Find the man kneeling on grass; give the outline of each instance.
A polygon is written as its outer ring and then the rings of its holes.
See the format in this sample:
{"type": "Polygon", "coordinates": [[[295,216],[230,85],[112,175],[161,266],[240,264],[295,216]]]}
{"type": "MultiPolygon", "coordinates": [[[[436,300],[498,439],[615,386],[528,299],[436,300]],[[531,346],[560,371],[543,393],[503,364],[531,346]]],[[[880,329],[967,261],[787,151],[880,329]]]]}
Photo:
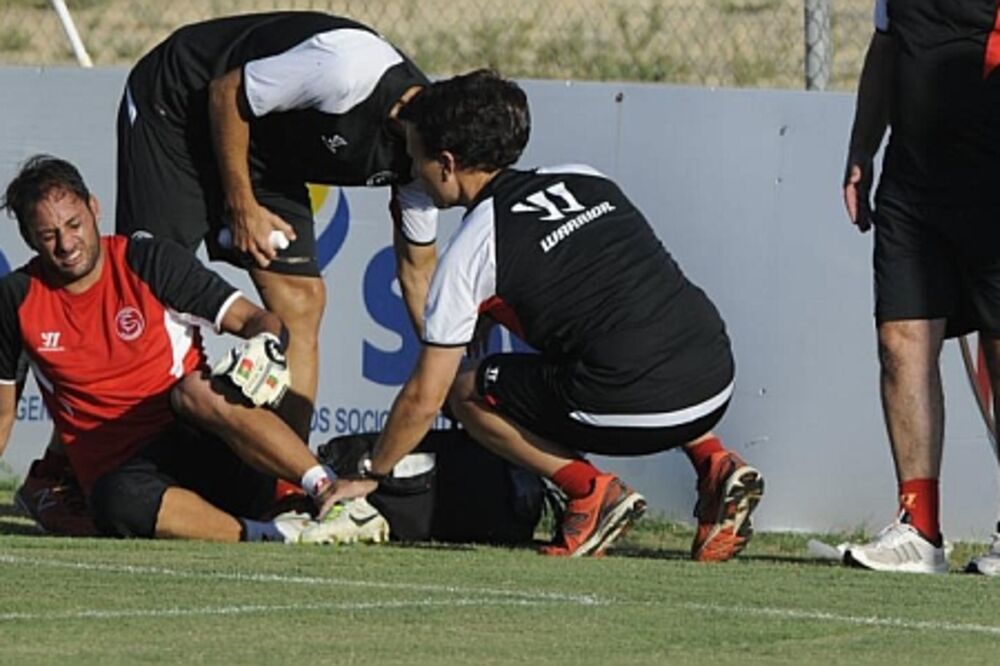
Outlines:
{"type": "MultiPolygon", "coordinates": [[[[3,206],[16,217],[22,238],[37,254],[28,264],[0,279],[0,453],[9,440],[15,414],[18,359],[25,352],[74,472],[86,495],[98,532],[113,536],[224,540],[340,540],[338,530],[349,512],[333,509],[332,477],[289,426],[269,408],[279,402],[290,381],[285,360],[288,333],[277,316],[256,306],[177,244],[161,239],[99,235],[97,220],[101,209],[74,166],[55,157],[37,156],[28,161],[8,187],[3,206]],[[312,499],[321,522],[302,512],[271,520],[257,520],[272,506],[277,478],[298,482],[312,499]],[[244,339],[209,373],[196,319],[244,339]]],[[[384,541],[388,531],[382,519],[380,530],[367,537],[384,541]]]]}
{"type": "Polygon", "coordinates": [[[570,499],[559,541],[543,549],[546,554],[568,556],[599,555],[645,510],[645,499],[613,475],[599,471],[576,452],[637,456],[683,446],[698,474],[697,532],[692,548],[693,560],[723,561],[742,551],[752,533],[749,517],[764,491],[760,473],[724,447],[711,431],[726,410],[733,388],[734,367],[724,323],[704,293],[685,278],[642,215],[613,182],[589,167],[575,165],[525,171],[510,169],[527,143],[530,124],[526,96],[516,84],[480,70],[426,87],[401,111],[415,172],[439,207],[464,206],[468,211],[433,275],[425,316],[422,348],[416,368],[400,392],[371,458],[363,462],[358,479],[337,479],[334,498],[362,496],[424,437],[447,397],[454,414],[478,441],[509,459],[552,480],[570,499]],[[476,335],[479,316],[501,322],[542,353],[493,355],[458,371],[466,347],[476,335]]]}

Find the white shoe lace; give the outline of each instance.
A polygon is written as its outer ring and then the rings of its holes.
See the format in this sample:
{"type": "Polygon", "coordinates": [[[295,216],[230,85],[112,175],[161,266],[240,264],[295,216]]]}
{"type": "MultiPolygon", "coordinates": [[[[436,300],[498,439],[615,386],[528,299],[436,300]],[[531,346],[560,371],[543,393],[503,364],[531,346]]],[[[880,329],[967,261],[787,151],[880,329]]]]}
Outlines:
{"type": "Polygon", "coordinates": [[[884,528],[874,537],[870,543],[871,547],[879,549],[891,549],[915,536],[920,536],[913,527],[898,521],[895,521],[884,528]]]}

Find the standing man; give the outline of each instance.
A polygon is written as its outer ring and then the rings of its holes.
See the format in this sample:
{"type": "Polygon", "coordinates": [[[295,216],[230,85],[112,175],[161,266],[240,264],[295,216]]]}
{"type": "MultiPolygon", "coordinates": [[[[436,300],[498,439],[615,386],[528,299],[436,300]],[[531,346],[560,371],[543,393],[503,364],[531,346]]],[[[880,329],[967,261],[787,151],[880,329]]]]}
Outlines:
{"type": "MultiPolygon", "coordinates": [[[[1000,208],[996,196],[1000,165],[1000,7],[995,0],[940,2],[929,0],[877,0],[874,32],[861,77],[845,175],[844,198],[850,220],[863,232],[875,226],[874,272],[882,402],[898,481],[899,517],[871,542],[852,546],[846,556],[855,565],[881,571],[945,573],[948,569],[939,522],[939,482],[943,443],[944,412],[939,357],[944,338],[976,330],[981,332],[996,404],[1000,391],[1000,208]],[[888,125],[891,131],[873,213],[870,207],[873,159],[888,125]]],[[[1000,574],[1000,539],[988,554],[969,563],[970,570],[988,574],[1000,574]]]]}
{"type": "Polygon", "coordinates": [[[372,457],[361,465],[360,480],[338,479],[334,498],[368,494],[384,474],[422,439],[447,396],[453,412],[477,441],[516,463],[552,480],[570,498],[560,541],[544,549],[546,555],[599,556],[644,511],[645,499],[614,475],[595,469],[578,451],[636,457],[683,446],[698,474],[698,530],[691,550],[693,560],[722,561],[742,551],[752,533],[749,517],[761,496],[764,484],[759,472],[723,446],[711,431],[726,410],[733,390],[734,366],[723,322],[705,294],[687,280],[641,214],[615,184],[588,166],[573,165],[528,171],[510,169],[527,143],[530,125],[526,95],[517,85],[488,71],[477,71],[426,87],[401,113],[415,172],[438,207],[464,206],[468,211],[434,274],[424,321],[423,345],[415,370],[398,395],[372,457]],[[459,370],[466,345],[473,341],[479,317],[489,317],[505,325],[542,353],[493,355],[459,370]]]}
{"type": "Polygon", "coordinates": [[[278,12],[228,17],[182,27],[138,62],[129,75],[118,118],[118,232],[127,235],[138,229],[176,240],[192,251],[204,240],[210,256],[245,266],[267,308],[281,317],[292,333],[288,356],[294,382],[287,415],[300,435],[306,440],[318,382],[318,332],[327,297],[317,262],[313,217],[306,182],[346,186],[391,186],[399,278],[407,308],[415,322],[422,312],[435,260],[436,212],[418,186],[408,184],[410,169],[402,127],[396,119],[399,110],[428,80],[408,58],[372,29],[348,19],[315,12],[278,12]]]}
{"type": "Polygon", "coordinates": [[[22,238],[36,253],[34,260],[0,280],[0,453],[7,444],[15,418],[19,358],[26,353],[75,476],[85,493],[98,531],[111,536],[220,540],[294,540],[309,525],[321,540],[324,526],[299,515],[290,521],[259,520],[274,500],[275,477],[300,483],[322,512],[330,510],[331,477],[293,430],[270,408],[279,403],[290,380],[284,357],[289,335],[278,316],[256,306],[174,242],[157,238],[99,237],[97,221],[101,208],[75,167],[63,160],[43,155],[30,159],[7,188],[2,206],[16,217],[22,238]],[[197,320],[245,339],[209,375],[197,320]]]}

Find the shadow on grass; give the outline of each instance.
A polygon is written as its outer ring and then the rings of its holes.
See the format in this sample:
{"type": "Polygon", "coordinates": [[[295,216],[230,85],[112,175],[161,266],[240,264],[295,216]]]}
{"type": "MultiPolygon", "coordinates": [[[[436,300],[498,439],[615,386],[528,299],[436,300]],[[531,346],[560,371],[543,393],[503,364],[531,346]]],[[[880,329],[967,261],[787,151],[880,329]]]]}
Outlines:
{"type": "MultiPolygon", "coordinates": [[[[658,560],[690,561],[690,552],[685,549],[634,547],[615,547],[608,551],[608,556],[628,558],[658,560]]],[[[733,560],[778,564],[810,565],[824,567],[837,567],[842,566],[842,562],[805,555],[801,556],[791,554],[740,554],[733,560]]]]}
{"type": "Polygon", "coordinates": [[[0,503],[0,535],[14,535],[37,536],[42,534],[32,521],[26,517],[11,504],[7,503],[0,503]]]}

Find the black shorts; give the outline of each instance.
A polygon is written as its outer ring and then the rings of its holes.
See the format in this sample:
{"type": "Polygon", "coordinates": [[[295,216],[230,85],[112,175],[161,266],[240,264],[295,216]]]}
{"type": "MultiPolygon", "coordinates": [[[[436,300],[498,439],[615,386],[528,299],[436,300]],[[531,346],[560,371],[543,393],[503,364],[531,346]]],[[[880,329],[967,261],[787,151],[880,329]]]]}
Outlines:
{"type": "Polygon", "coordinates": [[[1000,205],[945,206],[934,204],[905,202],[898,197],[880,190],[877,200],[874,255],[875,313],[877,323],[907,319],[946,319],[948,337],[978,330],[992,337],[1000,337],[1000,205]]]}
{"type": "Polygon", "coordinates": [[[194,492],[219,509],[236,517],[257,518],[270,509],[274,502],[276,479],[255,470],[238,458],[222,440],[201,430],[176,422],[170,429],[116,469],[100,477],[94,485],[88,499],[99,531],[104,535],[152,538],[163,495],[169,487],[179,486],[194,492]]]}
{"type": "MultiPolygon", "coordinates": [[[[210,258],[245,268],[254,265],[249,257],[222,247],[218,244],[218,234],[225,224],[222,189],[207,124],[177,128],[164,121],[151,121],[131,112],[127,90],[120,104],[117,123],[118,151],[116,232],[125,236],[140,230],[175,240],[194,252],[204,239],[210,258]]],[[[290,275],[319,276],[314,222],[307,188],[303,182],[274,183],[265,181],[251,173],[255,195],[259,203],[282,218],[294,228],[297,238],[285,249],[279,251],[266,270],[290,275]]]]}
{"type": "Polygon", "coordinates": [[[560,388],[561,367],[548,362],[539,354],[496,354],[483,359],[477,371],[476,387],[480,396],[497,411],[533,433],[574,450],[612,456],[634,456],[655,453],[685,444],[708,432],[720,421],[728,406],[732,385],[722,386],[714,397],[699,404],[667,413],[653,414],[604,415],[586,414],[567,403],[560,388]]]}

